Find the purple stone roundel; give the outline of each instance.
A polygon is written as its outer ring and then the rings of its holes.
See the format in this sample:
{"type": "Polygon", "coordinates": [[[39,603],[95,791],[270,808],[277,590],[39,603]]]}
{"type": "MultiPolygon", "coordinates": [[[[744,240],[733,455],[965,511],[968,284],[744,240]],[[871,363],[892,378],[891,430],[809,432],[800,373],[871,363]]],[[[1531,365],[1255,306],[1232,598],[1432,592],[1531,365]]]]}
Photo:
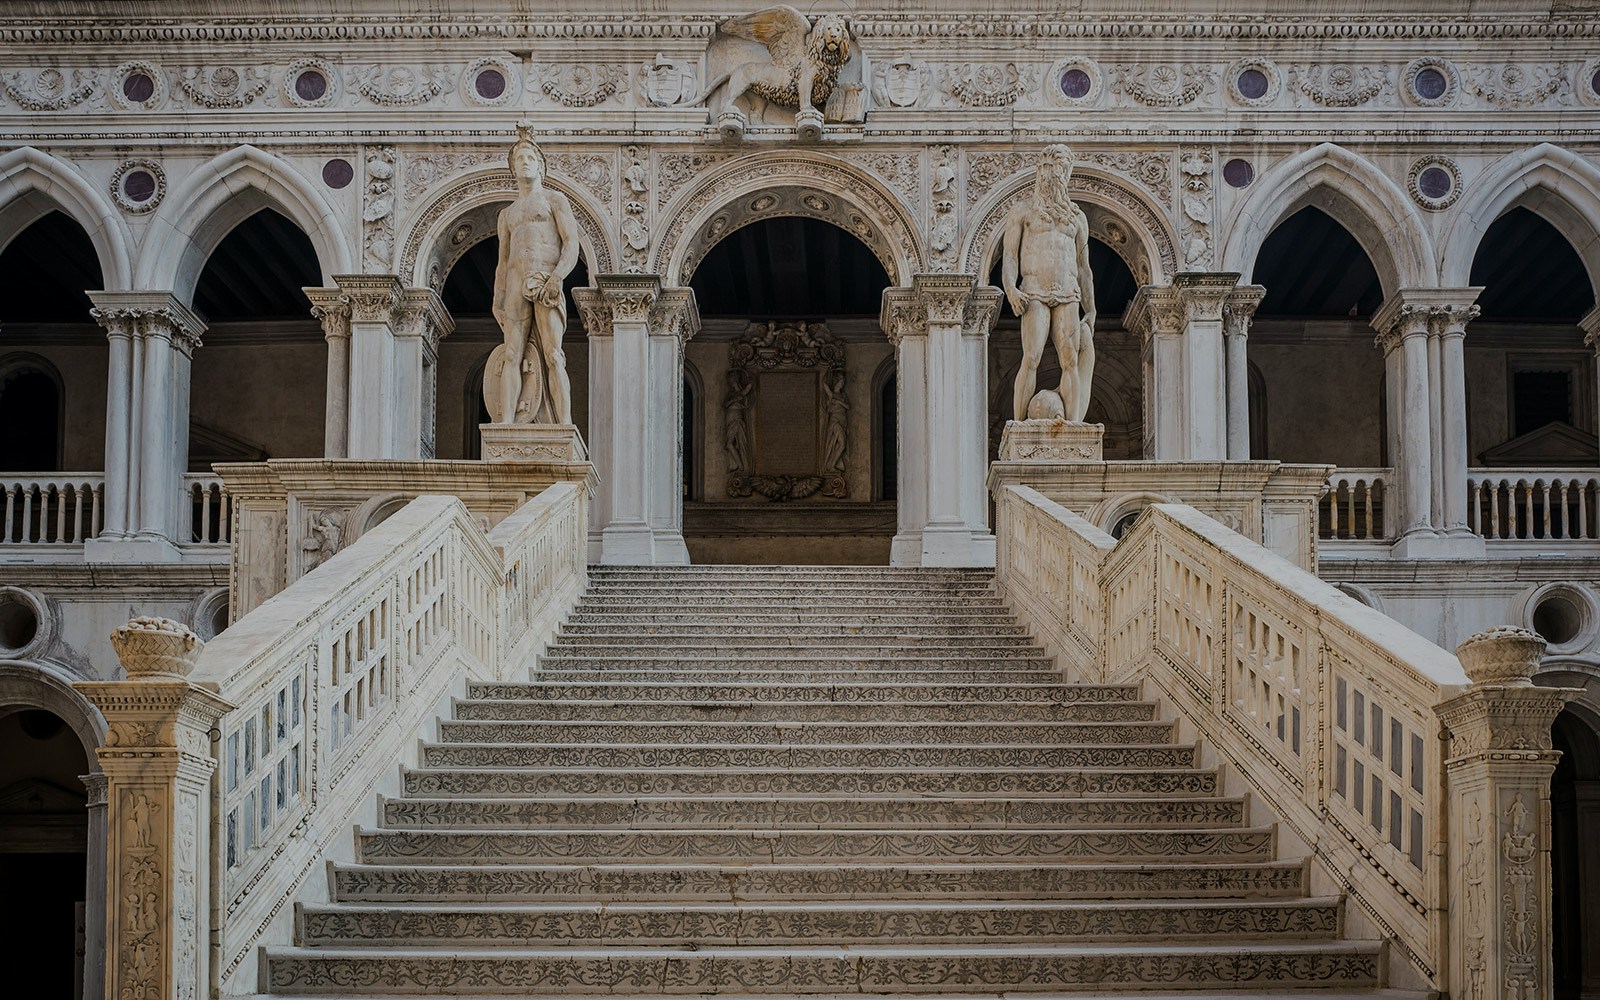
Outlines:
{"type": "Polygon", "coordinates": [[[296,78],[294,84],[296,95],[306,102],[315,102],[324,97],[327,92],[328,85],[327,78],[319,71],[311,69],[301,72],[296,78]]]}
{"type": "Polygon", "coordinates": [[[325,163],[322,172],[323,180],[328,187],[335,189],[341,189],[349,185],[353,179],[354,174],[353,167],[349,161],[341,158],[331,159],[325,163]]]}
{"type": "Polygon", "coordinates": [[[1252,165],[1246,160],[1239,158],[1234,158],[1227,161],[1223,167],[1223,175],[1226,182],[1234,188],[1243,188],[1249,185],[1253,180],[1254,173],[1252,165]]]}
{"type": "Polygon", "coordinates": [[[1419,96],[1426,100],[1436,100],[1442,97],[1446,92],[1448,84],[1444,74],[1436,68],[1429,67],[1422,69],[1415,77],[1415,87],[1419,96]]]}
{"type": "Polygon", "coordinates": [[[1446,197],[1451,191],[1453,187],[1453,180],[1449,172],[1440,167],[1432,166],[1423,170],[1418,178],[1418,190],[1427,198],[1437,200],[1446,197]]]}
{"type": "Polygon", "coordinates": [[[501,71],[491,68],[487,68],[480,71],[476,76],[474,82],[474,88],[479,97],[488,100],[495,100],[504,94],[506,87],[506,80],[504,75],[501,71]]]}
{"type": "Polygon", "coordinates": [[[124,195],[131,201],[135,203],[142,203],[148,201],[155,193],[157,186],[156,179],[150,172],[143,170],[135,170],[128,173],[123,180],[122,187],[124,195]]]}
{"type": "Polygon", "coordinates": [[[1074,67],[1067,70],[1063,73],[1059,83],[1062,93],[1067,97],[1073,99],[1081,99],[1088,94],[1092,86],[1092,81],[1088,73],[1082,69],[1074,67]]]}
{"type": "Polygon", "coordinates": [[[1249,68],[1241,72],[1236,81],[1237,87],[1241,95],[1250,100],[1257,100],[1266,95],[1269,87],[1269,81],[1265,73],[1255,68],[1249,68]]]}
{"type": "Polygon", "coordinates": [[[132,103],[141,103],[150,99],[154,95],[155,85],[153,79],[148,75],[142,72],[134,72],[127,75],[122,82],[122,92],[124,97],[132,103]]]}

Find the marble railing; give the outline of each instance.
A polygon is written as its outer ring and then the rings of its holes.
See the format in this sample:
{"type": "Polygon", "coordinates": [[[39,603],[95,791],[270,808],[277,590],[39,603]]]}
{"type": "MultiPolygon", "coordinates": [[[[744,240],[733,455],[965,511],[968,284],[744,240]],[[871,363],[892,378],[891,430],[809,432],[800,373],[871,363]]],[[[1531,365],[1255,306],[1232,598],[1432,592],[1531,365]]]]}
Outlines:
{"type": "Polygon", "coordinates": [[[1340,468],[1329,477],[1327,489],[1318,506],[1319,537],[1324,540],[1386,541],[1394,538],[1393,518],[1386,510],[1393,479],[1393,470],[1388,468],[1340,468]]]}
{"type": "Polygon", "coordinates": [[[183,477],[183,497],[188,509],[189,536],[178,539],[179,544],[227,544],[231,541],[232,521],[232,500],[220,477],[209,473],[190,473],[183,477]]]}
{"type": "Polygon", "coordinates": [[[160,975],[204,986],[192,996],[253,994],[261,944],[289,941],[294,902],[326,894],[325,861],[349,857],[352,823],[374,823],[376,794],[395,791],[399,764],[414,761],[418,736],[468,681],[522,675],[586,583],[585,489],[563,482],[549,487],[487,533],[457,498],[421,496],[203,646],[180,625],[155,618],[129,623],[197,651],[190,677],[168,667],[159,684],[119,647],[129,680],[82,686],[106,716],[112,733],[100,755],[109,780],[110,827],[127,835],[109,850],[108,984],[111,996],[182,996],[167,989],[141,991],[160,975]],[[141,870],[138,844],[174,860],[152,881],[171,918],[153,931],[148,905],[118,888],[141,870]],[[123,729],[138,734],[139,758],[170,758],[169,769],[120,753],[123,729]],[[153,967],[116,957],[164,955],[153,967]],[[200,859],[186,871],[180,858],[200,859]]]}
{"type": "Polygon", "coordinates": [[[4,519],[0,545],[79,544],[99,533],[103,525],[104,473],[99,472],[14,474],[0,475],[0,488],[4,493],[4,519]]]}
{"type": "MultiPolygon", "coordinates": [[[[1279,822],[1281,852],[1312,856],[1313,888],[1348,896],[1347,918],[1356,934],[1388,938],[1396,949],[1391,971],[1397,984],[1434,990],[1482,976],[1498,939],[1489,928],[1462,923],[1461,900],[1496,888],[1479,872],[1462,875],[1477,851],[1493,854],[1497,827],[1548,845],[1548,812],[1538,813],[1553,765],[1548,729],[1563,695],[1527,684],[1539,654],[1519,662],[1526,672],[1509,688],[1470,682],[1462,667],[1470,645],[1493,646],[1501,635],[1469,639],[1455,657],[1196,510],[1182,505],[1152,505],[1118,541],[1023,485],[996,491],[997,580],[1003,594],[1061,661],[1069,680],[1143,683],[1186,723],[1207,748],[1279,822]],[[1518,773],[1490,770],[1490,746],[1524,746],[1526,768],[1518,773]],[[1538,708],[1465,718],[1461,705],[1521,703],[1538,708]],[[1515,795],[1531,814],[1511,807],[1515,795]]],[[[1491,891],[1476,918],[1501,910],[1501,892],[1491,891]]],[[[1497,977],[1523,959],[1510,955],[1498,967],[1497,977]]],[[[1548,896],[1522,899],[1528,907],[1548,906],[1548,896]]],[[[1523,632],[1515,641],[1543,646],[1538,638],[1523,632]]]]}
{"type": "Polygon", "coordinates": [[[1501,468],[1468,470],[1468,523],[1473,531],[1488,540],[1594,540],[1600,537],[1600,469],[1533,469],[1501,468]]]}

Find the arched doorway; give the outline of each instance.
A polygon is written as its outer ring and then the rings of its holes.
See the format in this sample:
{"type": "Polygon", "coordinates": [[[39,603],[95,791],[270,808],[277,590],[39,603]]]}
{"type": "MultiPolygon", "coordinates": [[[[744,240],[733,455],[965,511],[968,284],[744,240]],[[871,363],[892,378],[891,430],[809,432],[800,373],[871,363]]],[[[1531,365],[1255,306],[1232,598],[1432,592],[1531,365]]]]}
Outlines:
{"type": "Polygon", "coordinates": [[[693,562],[886,564],[896,525],[896,501],[881,485],[888,442],[883,434],[883,365],[893,365],[894,349],[877,323],[884,289],[892,283],[884,263],[868,244],[831,221],[797,215],[769,215],[721,232],[693,260],[689,284],[696,294],[702,329],[687,346],[687,363],[701,374],[699,459],[704,498],[685,504],[684,535],[693,562]]]}
{"type": "Polygon", "coordinates": [[[1585,1000],[1600,994],[1600,730],[1592,713],[1573,705],[1559,714],[1552,728],[1552,746],[1561,753],[1551,785],[1552,937],[1556,997],[1560,1000],[1585,1000]]]}

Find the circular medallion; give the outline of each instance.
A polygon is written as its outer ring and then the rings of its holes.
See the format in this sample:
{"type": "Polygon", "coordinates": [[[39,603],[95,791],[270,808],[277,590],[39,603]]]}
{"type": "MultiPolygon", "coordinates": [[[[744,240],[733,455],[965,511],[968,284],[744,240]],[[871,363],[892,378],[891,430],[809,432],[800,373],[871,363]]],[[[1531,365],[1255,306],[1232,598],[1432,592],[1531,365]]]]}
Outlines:
{"type": "Polygon", "coordinates": [[[1267,60],[1256,58],[1238,60],[1231,68],[1227,77],[1229,94],[1236,103],[1248,105],[1263,105],[1269,103],[1277,97],[1281,88],[1281,76],[1276,66],[1267,60]]]}
{"type": "Polygon", "coordinates": [[[1431,156],[1420,159],[1413,164],[1408,175],[1408,188],[1414,200],[1424,208],[1433,211],[1443,210],[1453,204],[1460,196],[1462,188],[1458,167],[1453,160],[1440,156],[1431,156]]]}
{"type": "Polygon", "coordinates": [[[1241,189],[1248,186],[1253,180],[1254,176],[1253,166],[1246,160],[1239,158],[1234,158],[1225,162],[1222,173],[1225,181],[1229,186],[1241,189]]]}
{"type": "Polygon", "coordinates": [[[1439,58],[1428,57],[1412,61],[1403,74],[1406,91],[1413,102],[1428,107],[1443,106],[1453,102],[1457,92],[1459,76],[1451,63],[1439,58]]]}
{"type": "Polygon", "coordinates": [[[498,106],[508,103],[515,94],[519,79],[516,68],[509,62],[497,57],[482,57],[470,63],[463,74],[460,90],[467,104],[478,106],[498,106]]]}
{"type": "Polygon", "coordinates": [[[1055,87],[1046,86],[1047,96],[1055,96],[1056,103],[1070,106],[1091,104],[1099,98],[1102,90],[1102,79],[1098,66],[1089,59],[1073,58],[1060,61],[1053,65],[1047,78],[1054,81],[1055,87]]]}
{"type": "Polygon", "coordinates": [[[110,186],[112,196],[122,210],[131,214],[145,214],[155,209],[165,194],[165,180],[164,173],[158,164],[150,160],[139,159],[124,161],[113,174],[110,186]]]}
{"type": "Polygon", "coordinates": [[[322,59],[304,58],[293,62],[287,67],[284,79],[284,91],[287,101],[293,106],[303,108],[317,108],[330,106],[337,97],[336,75],[331,65],[322,59]]]}
{"type": "Polygon", "coordinates": [[[167,93],[165,73],[158,67],[146,61],[131,61],[120,66],[114,71],[112,79],[120,81],[107,89],[112,105],[125,110],[137,109],[146,110],[161,106],[166,100],[167,93]]]}
{"type": "Polygon", "coordinates": [[[354,174],[353,166],[349,161],[341,158],[335,158],[327,161],[322,168],[322,177],[326,185],[333,189],[343,189],[352,182],[354,174]]]}

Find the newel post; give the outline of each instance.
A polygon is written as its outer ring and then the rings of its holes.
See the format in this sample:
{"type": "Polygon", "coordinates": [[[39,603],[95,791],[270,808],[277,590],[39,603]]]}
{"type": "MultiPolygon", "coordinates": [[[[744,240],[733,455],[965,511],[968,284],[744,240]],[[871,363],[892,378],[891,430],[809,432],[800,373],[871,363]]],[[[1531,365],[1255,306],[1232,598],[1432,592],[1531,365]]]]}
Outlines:
{"type": "Polygon", "coordinates": [[[169,619],[140,617],[114,630],[111,639],[127,676],[125,680],[73,684],[104,714],[109,730],[97,757],[106,780],[106,896],[105,965],[106,996],[115,1000],[192,1000],[209,995],[210,778],[216,764],[210,735],[220,718],[233,707],[220,696],[187,680],[203,643],[188,628],[169,619]]]}
{"type": "Polygon", "coordinates": [[[1464,1000],[1547,1000],[1553,996],[1551,938],[1550,783],[1559,753],[1551,749],[1551,724],[1566,703],[1580,691],[1533,686],[1531,679],[1547,644],[1537,635],[1519,627],[1503,626],[1477,633],[1458,646],[1457,653],[1472,684],[1465,692],[1435,707],[1448,739],[1445,765],[1448,801],[1448,934],[1451,996],[1464,1000]]]}

